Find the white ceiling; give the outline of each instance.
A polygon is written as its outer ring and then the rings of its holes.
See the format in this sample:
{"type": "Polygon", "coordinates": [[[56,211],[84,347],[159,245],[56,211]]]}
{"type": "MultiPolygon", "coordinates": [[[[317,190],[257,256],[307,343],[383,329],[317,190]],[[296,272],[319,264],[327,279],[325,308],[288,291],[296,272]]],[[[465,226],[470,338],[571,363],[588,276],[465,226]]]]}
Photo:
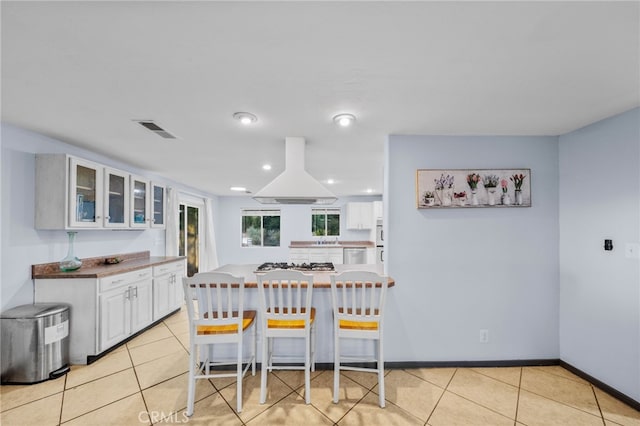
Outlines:
{"type": "Polygon", "coordinates": [[[336,179],[330,189],[338,195],[363,195],[366,188],[383,191],[384,142],[389,134],[558,135],[640,105],[639,1],[624,2],[288,2],[2,2],[2,120],[80,146],[215,194],[230,195],[229,186],[241,185],[255,193],[284,169],[284,137],[307,137],[306,168],[318,180],[336,179]],[[180,138],[166,141],[131,120],[150,118],[180,138]],[[357,115],[356,127],[340,129],[330,119],[342,111],[357,115]],[[231,118],[238,110],[257,114],[259,121],[248,129],[231,118]],[[263,162],[274,165],[270,173],[260,169],[263,162]]]}

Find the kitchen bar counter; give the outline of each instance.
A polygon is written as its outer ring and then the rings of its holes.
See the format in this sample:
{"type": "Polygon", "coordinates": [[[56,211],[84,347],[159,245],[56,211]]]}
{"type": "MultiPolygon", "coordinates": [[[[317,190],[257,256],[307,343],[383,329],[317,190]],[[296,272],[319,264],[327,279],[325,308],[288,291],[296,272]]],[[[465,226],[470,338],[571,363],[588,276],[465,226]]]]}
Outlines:
{"type": "Polygon", "coordinates": [[[368,247],[375,248],[375,243],[371,241],[340,241],[336,244],[337,243],[332,242],[320,244],[316,241],[291,241],[289,248],[329,248],[336,247],[341,248],[364,247],[368,247]]]}
{"type": "Polygon", "coordinates": [[[85,278],[100,278],[124,273],[185,259],[185,257],[163,257],[157,256],[151,257],[149,251],[112,255],[82,259],[82,266],[78,270],[69,272],[61,272],[59,268],[59,262],[32,265],[32,279],[85,278]],[[119,258],[122,262],[115,264],[105,264],[106,258],[119,258]]]}
{"type": "MultiPolygon", "coordinates": [[[[383,266],[375,264],[335,264],[335,272],[321,271],[301,271],[307,274],[312,274],[314,277],[314,288],[330,288],[330,276],[339,273],[351,270],[369,271],[383,274],[383,266]]],[[[236,276],[245,277],[245,288],[257,288],[257,280],[255,272],[259,264],[228,264],[214,270],[217,272],[226,272],[236,276]]],[[[389,287],[393,287],[395,283],[393,279],[389,276],[389,287]]]]}

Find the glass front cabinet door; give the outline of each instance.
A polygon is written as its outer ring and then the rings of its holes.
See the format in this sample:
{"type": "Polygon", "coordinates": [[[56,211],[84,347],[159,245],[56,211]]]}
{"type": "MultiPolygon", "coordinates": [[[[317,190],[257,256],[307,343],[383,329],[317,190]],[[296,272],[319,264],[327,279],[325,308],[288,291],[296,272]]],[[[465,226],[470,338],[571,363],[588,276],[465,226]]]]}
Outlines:
{"type": "Polygon", "coordinates": [[[129,174],[119,170],[109,168],[105,168],[105,194],[104,201],[105,205],[104,212],[105,210],[104,228],[124,228],[129,226],[129,174]]]}
{"type": "Polygon", "coordinates": [[[160,185],[153,183],[151,184],[152,190],[152,200],[151,205],[152,211],[151,228],[165,228],[165,221],[166,199],[166,190],[165,186],[160,185]]]}
{"type": "Polygon", "coordinates": [[[145,179],[133,176],[131,176],[131,192],[130,196],[131,202],[130,228],[147,228],[151,219],[149,212],[149,181],[145,179]]]}
{"type": "Polygon", "coordinates": [[[69,179],[70,186],[69,209],[69,227],[93,228],[102,226],[103,196],[103,167],[97,164],[84,160],[71,157],[69,164],[70,170],[69,179]]]}

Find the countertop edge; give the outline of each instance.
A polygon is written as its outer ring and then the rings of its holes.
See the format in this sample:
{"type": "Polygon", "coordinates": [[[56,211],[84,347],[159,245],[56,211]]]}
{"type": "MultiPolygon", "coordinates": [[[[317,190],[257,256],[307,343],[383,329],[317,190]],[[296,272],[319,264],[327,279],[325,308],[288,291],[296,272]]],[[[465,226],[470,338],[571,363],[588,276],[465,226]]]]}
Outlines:
{"type": "MultiPolygon", "coordinates": [[[[95,265],[69,272],[53,271],[42,272],[38,273],[32,266],[32,279],[96,279],[143,269],[186,259],[184,256],[153,256],[155,257],[138,258],[122,261],[121,263],[109,265],[105,264],[99,265],[95,265]]],[[[113,256],[103,256],[107,258],[113,256]]],[[[57,262],[53,264],[57,265],[57,262]]]]}

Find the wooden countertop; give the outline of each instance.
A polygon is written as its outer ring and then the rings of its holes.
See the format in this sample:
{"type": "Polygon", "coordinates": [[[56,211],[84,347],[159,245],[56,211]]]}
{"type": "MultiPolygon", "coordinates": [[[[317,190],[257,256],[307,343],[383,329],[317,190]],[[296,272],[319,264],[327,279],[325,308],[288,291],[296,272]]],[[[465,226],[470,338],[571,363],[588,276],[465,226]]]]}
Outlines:
{"type": "Polygon", "coordinates": [[[32,279],[38,279],[82,278],[99,278],[133,271],[185,259],[185,257],[163,257],[157,256],[151,257],[149,251],[111,255],[82,259],[82,266],[78,270],[69,272],[61,272],[59,268],[59,262],[32,265],[32,279]],[[106,258],[120,258],[121,262],[117,264],[104,264],[106,258]]]}
{"type": "Polygon", "coordinates": [[[315,241],[291,241],[289,247],[290,248],[341,248],[364,247],[375,247],[375,243],[371,241],[339,241],[338,244],[333,243],[323,244],[319,244],[315,241]]]}
{"type": "MultiPolygon", "coordinates": [[[[351,270],[360,270],[374,272],[383,275],[383,266],[375,264],[334,264],[336,272],[316,271],[304,271],[302,272],[313,274],[314,278],[314,288],[330,288],[331,285],[330,276],[339,273],[351,270]]],[[[260,264],[227,264],[214,270],[218,272],[226,272],[236,276],[245,277],[245,288],[257,288],[257,279],[255,271],[260,264]]],[[[395,281],[389,276],[389,287],[394,287],[395,281]]]]}

